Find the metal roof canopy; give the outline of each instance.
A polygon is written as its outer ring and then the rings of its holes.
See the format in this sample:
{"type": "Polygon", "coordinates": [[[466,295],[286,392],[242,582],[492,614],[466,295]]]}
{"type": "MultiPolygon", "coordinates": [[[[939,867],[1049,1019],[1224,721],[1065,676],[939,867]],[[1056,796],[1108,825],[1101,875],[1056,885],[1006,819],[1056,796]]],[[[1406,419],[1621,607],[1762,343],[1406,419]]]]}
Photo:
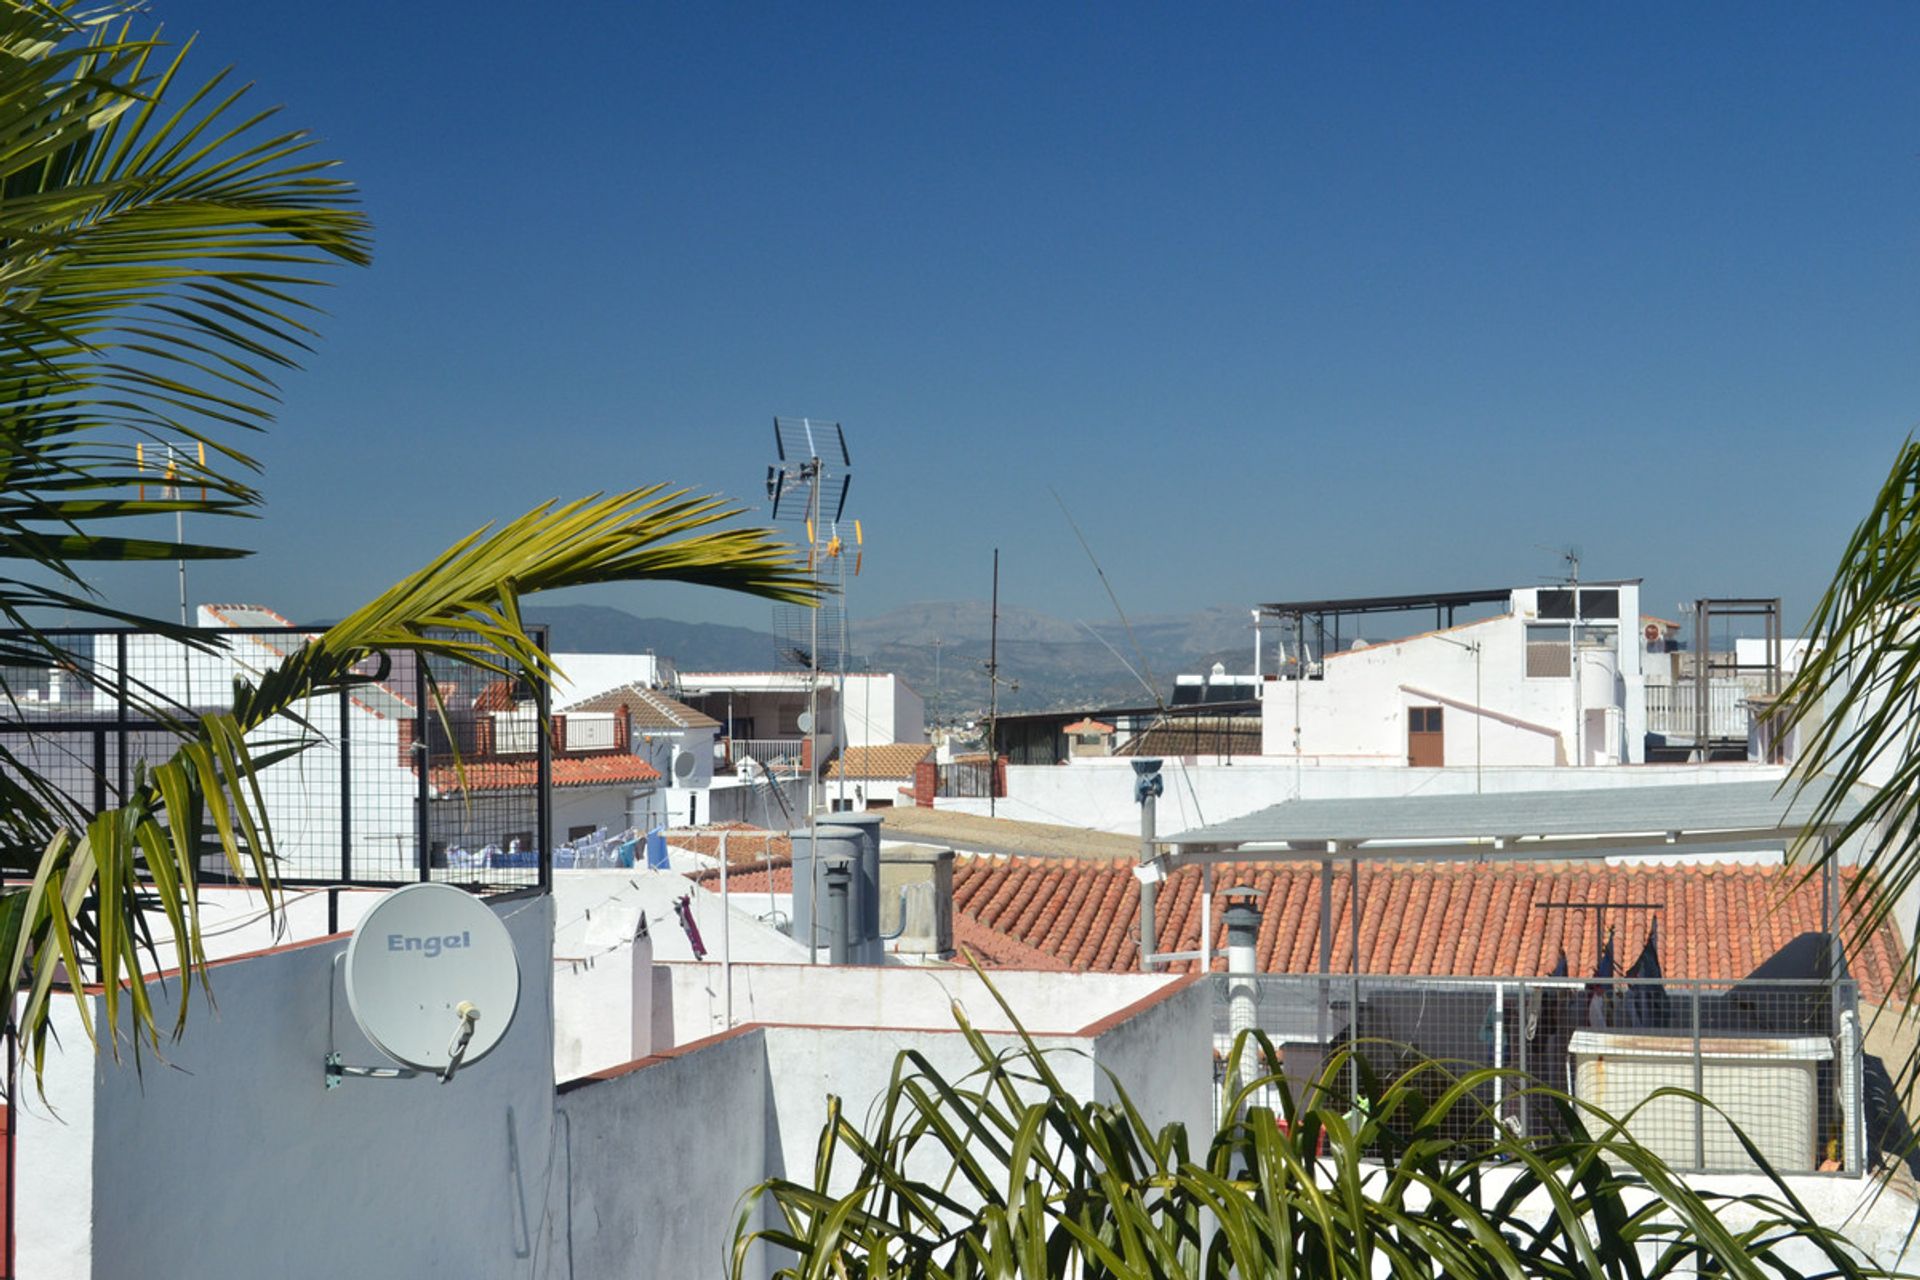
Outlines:
{"type": "Polygon", "coordinates": [[[1331,614],[1354,615],[1375,613],[1404,612],[1433,607],[1456,607],[1476,604],[1508,602],[1512,588],[1494,590],[1466,591],[1289,602],[1267,603],[1256,606],[1262,614],[1282,617],[1300,614],[1331,614]]]}
{"type": "MultiPolygon", "coordinates": [[[[1256,861],[1319,861],[1327,859],[1478,858],[1490,855],[1524,859],[1619,856],[1623,853],[1673,851],[1676,846],[1783,847],[1804,833],[1818,803],[1812,794],[1788,795],[1773,781],[1662,786],[1603,787],[1455,795],[1422,795],[1287,801],[1241,817],[1167,836],[1158,843],[1173,846],[1172,865],[1231,856],[1256,861]]],[[[1827,830],[1843,825],[1858,812],[1858,802],[1848,799],[1828,821],[1827,830]]]]}
{"type": "MultiPolygon", "coordinates": [[[[1860,812],[1860,803],[1848,796],[1820,828],[1809,826],[1819,801],[1812,795],[1787,793],[1781,783],[1759,781],[1665,786],[1614,786],[1481,794],[1292,800],[1231,820],[1174,834],[1156,842],[1173,849],[1138,868],[1142,886],[1181,866],[1199,865],[1203,873],[1199,950],[1158,953],[1146,962],[1191,958],[1210,966],[1214,866],[1232,862],[1308,862],[1321,864],[1321,972],[1326,972],[1331,938],[1331,866],[1337,860],[1349,863],[1348,875],[1357,880],[1361,861],[1548,861],[1591,858],[1782,850],[1804,836],[1823,842],[1860,812]]],[[[1822,880],[1826,930],[1831,933],[1838,901],[1837,869],[1829,860],[1822,880]]]]}

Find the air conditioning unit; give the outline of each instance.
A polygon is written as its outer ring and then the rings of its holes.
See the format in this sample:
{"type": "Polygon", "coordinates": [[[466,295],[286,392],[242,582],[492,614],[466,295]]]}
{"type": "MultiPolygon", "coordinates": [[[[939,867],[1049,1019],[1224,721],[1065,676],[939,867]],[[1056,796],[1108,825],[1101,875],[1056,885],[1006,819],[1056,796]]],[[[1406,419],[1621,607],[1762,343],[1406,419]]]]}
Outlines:
{"type": "Polygon", "coordinates": [[[1700,1042],[1700,1093],[1720,1109],[1716,1112],[1675,1095],[1649,1100],[1659,1088],[1696,1089],[1692,1036],[1585,1030],[1573,1033],[1569,1046],[1576,1097],[1618,1118],[1632,1113],[1626,1128],[1633,1137],[1675,1167],[1731,1171],[1757,1168],[1728,1123],[1736,1124],[1778,1172],[1811,1172],[1818,1166],[1819,1067],[1833,1058],[1832,1044],[1824,1037],[1761,1036],[1705,1037],[1700,1042]]]}

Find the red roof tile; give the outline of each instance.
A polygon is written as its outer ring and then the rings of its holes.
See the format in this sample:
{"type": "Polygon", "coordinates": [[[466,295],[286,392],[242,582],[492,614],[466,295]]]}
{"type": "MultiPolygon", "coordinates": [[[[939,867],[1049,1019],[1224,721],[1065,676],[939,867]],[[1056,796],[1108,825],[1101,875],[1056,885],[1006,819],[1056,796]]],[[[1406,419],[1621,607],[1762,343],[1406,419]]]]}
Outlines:
{"type": "Polygon", "coordinates": [[[930,743],[901,743],[849,748],[829,762],[823,777],[829,780],[841,778],[843,771],[848,778],[895,780],[912,780],[918,765],[933,749],[930,743]]]}
{"type": "MultiPolygon", "coordinates": [[[[1496,864],[1361,864],[1360,969],[1372,973],[1472,976],[1529,976],[1550,973],[1564,946],[1573,975],[1590,974],[1598,958],[1591,913],[1540,909],[1539,903],[1622,901],[1662,903],[1664,908],[1608,911],[1616,961],[1624,970],[1639,956],[1654,917],[1660,918],[1662,964],[1669,977],[1732,980],[1745,977],[1794,937],[1821,929],[1820,886],[1780,866],[1722,864],[1677,866],[1500,863],[1496,864]]],[[[1138,890],[1129,861],[963,858],[955,866],[956,938],[962,919],[1073,970],[1131,970],[1137,966],[1138,890]]],[[[1259,966],[1269,972],[1316,972],[1319,965],[1318,867],[1235,863],[1215,868],[1214,949],[1224,967],[1224,902],[1217,891],[1239,884],[1263,890],[1259,966]]],[[[1168,950],[1192,950],[1198,942],[1200,872],[1189,867],[1171,875],[1158,892],[1158,938],[1168,950]]],[[[1850,962],[1867,998],[1878,1000],[1895,987],[1904,952],[1892,928],[1883,928],[1850,962]]],[[[1348,876],[1341,867],[1332,886],[1331,968],[1346,971],[1352,956],[1348,876]]],[[[1195,963],[1181,961],[1170,968],[1188,972],[1195,963]]]]}
{"type": "MultiPolygon", "coordinates": [[[[464,764],[464,774],[453,766],[435,766],[430,770],[429,783],[437,792],[452,793],[464,789],[470,793],[508,790],[533,787],[537,779],[537,762],[533,760],[517,761],[484,760],[464,764]]],[[[552,784],[556,787],[569,787],[639,783],[659,780],[660,774],[642,758],[625,754],[608,754],[594,757],[558,757],[551,761],[552,784]]]]}
{"type": "MultiPolygon", "coordinates": [[[[1820,930],[1820,886],[1781,866],[1721,864],[1619,866],[1515,862],[1491,864],[1361,864],[1361,971],[1378,974],[1515,977],[1548,975],[1565,947],[1573,976],[1591,974],[1598,958],[1590,912],[1539,909],[1538,903],[1633,901],[1665,905],[1607,912],[1617,964],[1625,970],[1638,958],[1654,916],[1660,919],[1660,958],[1667,977],[1733,981],[1745,977],[1799,934],[1820,930]]],[[[955,944],[973,951],[989,966],[1071,971],[1131,971],[1138,967],[1138,884],[1129,861],[962,857],[954,863],[955,944]]],[[[1225,968],[1224,888],[1243,885],[1263,890],[1258,959],[1263,972],[1313,973],[1319,968],[1319,869],[1311,865],[1233,864],[1215,867],[1214,951],[1216,969],[1225,968]]],[[[1163,882],[1157,901],[1159,943],[1168,950],[1192,950],[1198,943],[1200,873],[1186,867],[1163,882]]],[[[1890,924],[1849,961],[1865,999],[1878,1003],[1897,988],[1905,952],[1890,924]]],[[[1351,954],[1345,867],[1335,870],[1331,970],[1347,971],[1351,954]]],[[[733,893],[770,891],[763,861],[729,877],[733,893]]],[[[775,858],[771,892],[790,892],[792,877],[789,858],[775,858]]],[[[1851,870],[1842,872],[1843,894],[1857,881],[1851,870]]],[[[1192,971],[1196,962],[1175,962],[1172,971],[1192,971]]]]}

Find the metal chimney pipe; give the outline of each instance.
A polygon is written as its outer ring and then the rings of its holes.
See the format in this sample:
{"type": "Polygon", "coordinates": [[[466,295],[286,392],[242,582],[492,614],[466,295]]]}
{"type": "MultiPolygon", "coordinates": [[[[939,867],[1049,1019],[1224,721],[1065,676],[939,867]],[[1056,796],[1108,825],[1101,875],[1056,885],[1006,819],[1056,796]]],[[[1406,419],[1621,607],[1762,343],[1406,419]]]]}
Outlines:
{"type": "MultiPolygon", "coordinates": [[[[1224,912],[1227,935],[1229,1030],[1236,1042],[1242,1032],[1253,1030],[1257,1024],[1257,943],[1262,917],[1258,902],[1263,893],[1248,886],[1226,890],[1228,905],[1224,912]]],[[[1265,1073],[1257,1047],[1242,1049],[1242,1082],[1249,1081],[1265,1073]]]]}
{"type": "Polygon", "coordinates": [[[849,962],[851,921],[849,901],[850,897],[851,866],[849,860],[841,858],[829,862],[825,874],[829,903],[829,962],[834,965],[844,965],[849,962]]]}
{"type": "MultiPolygon", "coordinates": [[[[1156,813],[1156,800],[1163,790],[1160,759],[1135,759],[1131,764],[1136,775],[1135,799],[1141,806],[1141,832],[1140,863],[1144,867],[1155,859],[1156,813]]],[[[1151,971],[1154,966],[1150,958],[1156,951],[1155,920],[1157,881],[1142,876],[1140,893],[1140,947],[1142,972],[1151,971]]]]}

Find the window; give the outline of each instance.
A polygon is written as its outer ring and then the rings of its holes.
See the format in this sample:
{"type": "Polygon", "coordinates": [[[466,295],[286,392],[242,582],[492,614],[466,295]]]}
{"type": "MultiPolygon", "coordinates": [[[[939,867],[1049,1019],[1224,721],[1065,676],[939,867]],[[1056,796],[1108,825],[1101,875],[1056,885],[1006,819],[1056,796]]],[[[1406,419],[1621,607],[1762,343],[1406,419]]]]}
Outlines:
{"type": "Polygon", "coordinates": [[[1525,627],[1525,675],[1530,678],[1565,678],[1571,674],[1570,634],[1567,625],[1530,624],[1525,627]]]}
{"type": "Polygon", "coordinates": [[[1544,588],[1538,591],[1536,599],[1536,610],[1538,618],[1556,620],[1572,620],[1575,615],[1575,599],[1573,591],[1566,589],[1548,589],[1544,588]]]}
{"type": "Polygon", "coordinates": [[[1619,592],[1617,588],[1583,589],[1577,593],[1567,588],[1542,588],[1536,594],[1536,616],[1542,620],[1615,619],[1619,618],[1619,592]]]}
{"type": "Polygon", "coordinates": [[[1442,721],[1443,709],[1439,707],[1412,707],[1410,711],[1410,730],[1415,733],[1442,733],[1442,721]]]}
{"type": "Polygon", "coordinates": [[[1619,615],[1619,593],[1617,589],[1597,589],[1580,591],[1580,616],[1584,619],[1617,619],[1619,615]]]}

